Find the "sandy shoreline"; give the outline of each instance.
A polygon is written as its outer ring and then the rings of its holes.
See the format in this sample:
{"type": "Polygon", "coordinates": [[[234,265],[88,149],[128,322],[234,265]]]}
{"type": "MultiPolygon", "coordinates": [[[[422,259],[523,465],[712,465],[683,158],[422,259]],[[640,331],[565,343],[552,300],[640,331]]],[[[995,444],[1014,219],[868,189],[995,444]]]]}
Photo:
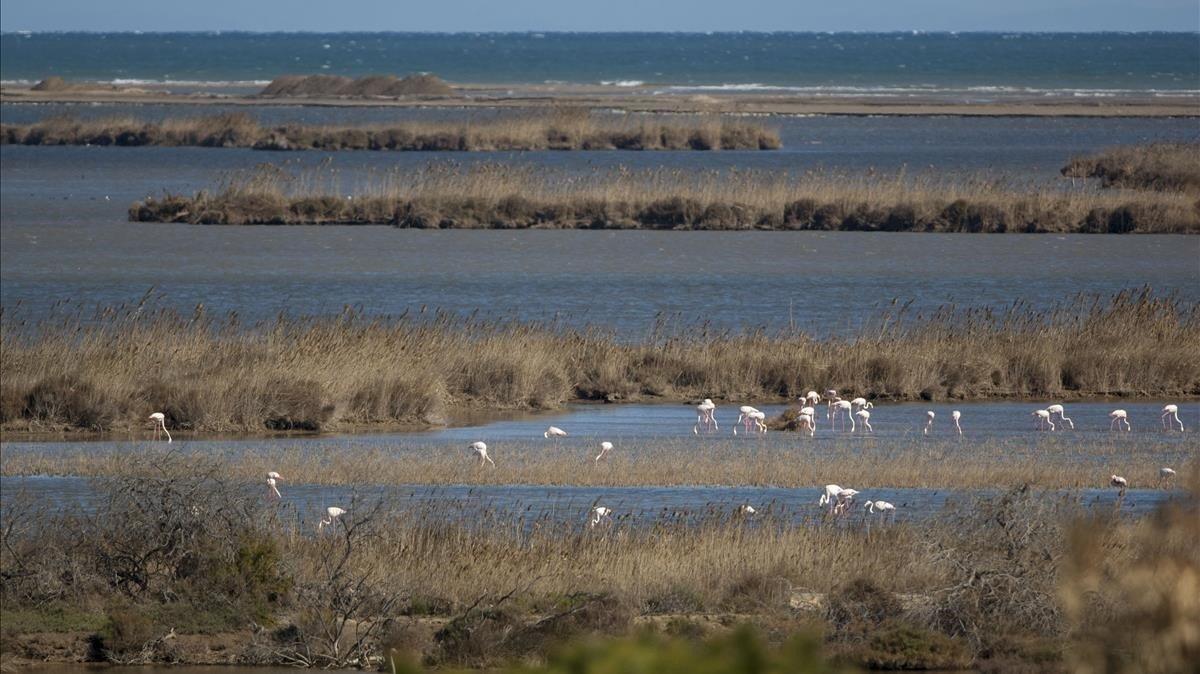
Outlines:
{"type": "Polygon", "coordinates": [[[149,88],[34,91],[26,87],[11,86],[0,88],[0,104],[75,103],[79,104],[275,106],[426,109],[505,109],[586,108],[628,112],[677,114],[714,113],[741,115],[925,116],[1042,117],[1200,117],[1200,99],[1193,97],[1081,97],[1070,100],[1047,100],[1043,98],[1014,96],[994,102],[958,102],[935,97],[830,97],[790,94],[697,92],[655,93],[656,87],[621,88],[593,85],[455,85],[462,95],[396,98],[273,98],[241,93],[177,93],[149,88]]]}

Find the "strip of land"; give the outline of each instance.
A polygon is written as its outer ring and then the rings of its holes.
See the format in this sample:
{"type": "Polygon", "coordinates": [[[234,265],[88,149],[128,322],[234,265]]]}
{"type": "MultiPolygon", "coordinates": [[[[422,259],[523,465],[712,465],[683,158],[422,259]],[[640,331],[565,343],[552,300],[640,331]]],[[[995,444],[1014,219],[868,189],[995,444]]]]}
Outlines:
{"type": "Polygon", "coordinates": [[[778,132],[763,125],[713,116],[697,119],[599,119],[582,110],[537,114],[528,117],[466,122],[415,122],[369,126],[318,126],[295,124],[264,126],[247,113],[171,119],[161,122],[147,122],[131,118],[109,118],[81,120],[70,117],[57,117],[27,125],[0,125],[0,145],[185,146],[274,150],[510,151],[549,150],[769,150],[781,147],[778,132]]]}
{"type": "Polygon", "coordinates": [[[881,401],[1123,397],[1165,399],[1200,396],[1200,305],[1142,291],[1102,299],[1083,297],[1049,312],[1034,312],[1018,304],[1002,312],[946,309],[930,316],[909,316],[901,309],[880,316],[851,339],[826,339],[798,332],[717,333],[680,326],[632,343],[601,330],[576,330],[532,324],[484,323],[445,316],[436,319],[286,318],[247,327],[235,317],[186,316],[140,307],[115,309],[95,315],[56,315],[32,326],[9,317],[0,322],[0,423],[10,432],[145,431],[150,412],[162,411],[171,429],[205,433],[327,430],[444,423],[457,408],[528,410],[554,409],[572,401],[680,401],[685,400],[792,401],[810,390],[832,388],[881,401]]]}
{"type": "Polygon", "coordinates": [[[472,85],[455,83],[452,96],[351,97],[311,95],[300,97],[261,96],[257,94],[173,93],[160,89],[111,87],[76,87],[52,91],[32,91],[29,87],[7,86],[0,90],[0,103],[92,103],[273,106],[286,105],[336,107],[460,108],[551,109],[566,108],[620,110],[630,112],[679,113],[710,113],[758,115],[932,116],[1175,117],[1200,117],[1200,101],[1195,96],[1105,97],[1047,100],[1043,97],[1011,98],[990,102],[959,102],[931,97],[825,97],[793,94],[657,93],[658,89],[553,84],[472,85]]]}
{"type": "Polygon", "coordinates": [[[1096,190],[1092,185],[1022,185],[986,178],[862,174],[808,173],[797,175],[751,170],[707,172],[668,169],[595,171],[584,175],[508,164],[484,164],[465,168],[432,163],[421,169],[389,172],[345,189],[335,174],[323,169],[296,174],[271,165],[229,175],[217,190],[151,197],[130,206],[129,217],[133,221],[239,225],[268,224],[317,225],[377,224],[408,228],[561,228],[600,229],[933,231],[958,232],[1200,233],[1200,203],[1184,192],[1096,190]]]}

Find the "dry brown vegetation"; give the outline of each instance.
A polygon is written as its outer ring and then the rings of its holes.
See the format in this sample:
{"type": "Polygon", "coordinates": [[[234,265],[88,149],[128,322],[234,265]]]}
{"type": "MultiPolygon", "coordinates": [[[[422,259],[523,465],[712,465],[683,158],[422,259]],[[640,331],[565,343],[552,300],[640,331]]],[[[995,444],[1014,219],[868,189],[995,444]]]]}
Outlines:
{"type": "Polygon", "coordinates": [[[1200,143],[1161,143],[1152,145],[1116,147],[1093,155],[1072,159],[1061,171],[1064,176],[1083,178],[1100,178],[1103,185],[1107,187],[1186,192],[1194,194],[1200,192],[1200,143]]]}
{"type": "MultiPolygon", "coordinates": [[[[1025,483],[1044,489],[1104,488],[1111,473],[1126,476],[1134,488],[1157,488],[1159,466],[1167,465],[1186,475],[1195,459],[1176,443],[1149,441],[1130,442],[1123,438],[1095,440],[1083,448],[1071,441],[1041,440],[1034,450],[1027,441],[876,442],[867,438],[824,440],[818,445],[801,438],[782,448],[778,443],[693,441],[665,439],[622,442],[600,462],[594,462],[594,445],[571,443],[549,452],[545,442],[489,441],[489,453],[497,464],[482,471],[463,445],[408,447],[345,447],[331,454],[275,443],[268,447],[205,451],[223,475],[253,483],[268,471],[285,466],[289,482],[343,486],[368,485],[483,485],[672,486],[701,485],[809,488],[853,476],[855,488],[991,489],[998,485],[1025,483]]],[[[127,447],[107,449],[85,446],[75,449],[7,451],[0,463],[0,476],[52,475],[114,478],[148,476],[154,453],[144,455],[127,447]]],[[[687,433],[687,412],[682,409],[680,433],[687,433]]]]}
{"type": "Polygon", "coordinates": [[[435,75],[419,74],[399,78],[393,75],[374,75],[357,78],[343,76],[318,74],[314,75],[286,75],[275,78],[260,92],[259,97],[349,97],[353,98],[374,97],[429,96],[443,97],[456,95],[455,90],[435,75]]]}
{"type": "Polygon", "coordinates": [[[749,170],[713,172],[661,169],[635,171],[622,168],[582,174],[507,164],[481,164],[467,168],[436,162],[417,170],[395,171],[362,179],[350,187],[342,184],[339,172],[326,168],[295,174],[270,164],[229,175],[216,190],[187,195],[171,194],[134,203],[129,212],[132,221],[207,224],[382,224],[410,228],[541,228],[735,230],[741,229],[990,232],[1200,233],[1200,204],[1190,196],[1166,193],[1118,193],[1091,189],[1018,187],[990,179],[953,180],[931,176],[813,173],[799,175],[749,170]]]}
{"type": "Polygon", "coordinates": [[[564,110],[519,117],[467,122],[410,122],[369,126],[319,126],[296,124],[264,126],[245,112],[205,117],[184,117],[149,123],[132,117],[83,120],[70,117],[55,117],[29,125],[0,125],[0,144],[53,145],[238,147],[265,150],[522,151],[527,150],[765,150],[780,148],[778,132],[762,126],[714,116],[667,119],[660,116],[634,116],[618,119],[602,119],[583,110],[564,110]]]}
{"type": "Polygon", "coordinates": [[[0,555],[6,649],[21,648],[20,633],[44,629],[51,619],[63,631],[99,614],[93,657],[116,662],[170,661],[177,657],[175,633],[234,630],[250,621],[259,626],[226,654],[229,662],[329,667],[377,667],[389,653],[440,666],[492,667],[516,660],[538,662],[560,642],[587,634],[624,635],[640,624],[693,639],[749,622],[777,640],[804,627],[821,626],[828,651],[845,662],[882,667],[1028,667],[1118,672],[1177,672],[1200,656],[1200,603],[1194,590],[1200,571],[1200,520],[1196,495],[1200,474],[1186,475],[1190,495],[1139,521],[1082,510],[1072,498],[1057,499],[1023,486],[967,505],[919,527],[904,524],[870,528],[857,522],[796,526],[771,518],[708,517],[635,526],[619,521],[598,528],[541,521],[534,512],[520,522],[484,509],[463,520],[456,509],[396,512],[383,503],[357,498],[341,504],[350,512],[317,536],[314,513],[297,513],[261,500],[259,490],[230,479],[204,458],[162,454],[145,465],[147,476],[104,482],[96,512],[41,510],[14,497],[2,515],[0,555]],[[55,607],[76,612],[69,625],[55,607]]]}
{"type": "Polygon", "coordinates": [[[234,317],[188,316],[137,306],[86,315],[70,312],[28,325],[6,316],[0,324],[0,418],[6,430],[143,429],[149,412],[164,411],[170,428],[202,432],[330,429],[345,426],[445,423],[450,408],[550,409],[574,400],[624,401],[718,399],[740,401],[793,400],[811,389],[835,388],[878,400],[919,400],[1114,396],[1163,398],[1200,395],[1200,305],[1142,291],[1101,299],[1085,297],[1045,312],[1017,303],[1003,311],[943,309],[929,316],[912,315],[900,308],[881,316],[853,339],[821,339],[795,331],[735,333],[709,331],[702,326],[660,330],[639,342],[622,341],[608,332],[530,324],[486,323],[452,317],[372,319],[348,313],[334,318],[285,318],[245,327],[234,317]]]}

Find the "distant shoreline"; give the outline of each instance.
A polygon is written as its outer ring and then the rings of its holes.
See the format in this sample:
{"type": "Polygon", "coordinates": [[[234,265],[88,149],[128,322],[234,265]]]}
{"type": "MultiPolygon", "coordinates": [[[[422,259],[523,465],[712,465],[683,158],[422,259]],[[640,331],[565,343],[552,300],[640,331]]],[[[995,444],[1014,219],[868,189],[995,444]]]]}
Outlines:
{"type": "Polygon", "coordinates": [[[46,92],[31,91],[27,86],[0,86],[0,104],[46,104],[51,103],[206,106],[210,105],[428,109],[509,109],[582,108],[637,113],[711,113],[754,116],[794,116],[813,115],[846,116],[1081,117],[1200,117],[1200,98],[1184,94],[1177,96],[1080,96],[1074,99],[1048,101],[1038,97],[1016,95],[992,102],[959,102],[933,96],[823,96],[806,94],[698,92],[654,93],[659,88],[572,84],[455,84],[456,95],[394,98],[265,97],[247,93],[173,93],[157,87],[106,89],[101,88],[46,92]]]}

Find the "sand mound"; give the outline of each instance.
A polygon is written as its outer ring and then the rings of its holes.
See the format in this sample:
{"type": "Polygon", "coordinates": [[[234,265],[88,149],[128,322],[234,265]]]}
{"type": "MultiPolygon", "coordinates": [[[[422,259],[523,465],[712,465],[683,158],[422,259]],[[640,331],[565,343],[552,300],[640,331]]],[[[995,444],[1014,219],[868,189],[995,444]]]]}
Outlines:
{"type": "Polygon", "coordinates": [[[45,91],[49,92],[70,90],[73,86],[65,81],[62,77],[56,76],[51,76],[44,79],[31,87],[32,91],[45,91]]]}
{"type": "Polygon", "coordinates": [[[332,96],[343,97],[447,96],[454,95],[455,90],[436,76],[422,74],[399,78],[393,75],[374,75],[355,79],[343,76],[325,75],[291,75],[278,77],[260,92],[260,96],[299,97],[332,96]]]}

